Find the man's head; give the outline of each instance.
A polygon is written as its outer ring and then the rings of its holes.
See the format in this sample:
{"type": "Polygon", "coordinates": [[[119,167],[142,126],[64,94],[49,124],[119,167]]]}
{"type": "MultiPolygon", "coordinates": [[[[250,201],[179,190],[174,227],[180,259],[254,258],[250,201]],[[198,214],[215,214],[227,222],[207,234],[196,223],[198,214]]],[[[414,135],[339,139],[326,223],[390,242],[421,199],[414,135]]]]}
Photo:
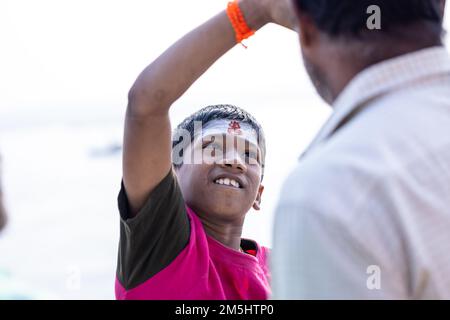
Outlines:
{"type": "Polygon", "coordinates": [[[184,198],[187,204],[205,219],[212,218],[227,221],[243,220],[248,210],[252,207],[258,211],[263,190],[262,182],[265,154],[265,142],[263,130],[257,121],[247,112],[237,107],[230,105],[216,105],[204,108],[187,118],[177,127],[173,143],[173,160],[184,198]]]}
{"type": "Polygon", "coordinates": [[[299,35],[305,66],[318,92],[324,100],[331,104],[342,90],[354,76],[368,66],[394,57],[421,49],[442,44],[443,29],[442,24],[445,0],[291,0],[295,3],[299,26],[299,35]]]}

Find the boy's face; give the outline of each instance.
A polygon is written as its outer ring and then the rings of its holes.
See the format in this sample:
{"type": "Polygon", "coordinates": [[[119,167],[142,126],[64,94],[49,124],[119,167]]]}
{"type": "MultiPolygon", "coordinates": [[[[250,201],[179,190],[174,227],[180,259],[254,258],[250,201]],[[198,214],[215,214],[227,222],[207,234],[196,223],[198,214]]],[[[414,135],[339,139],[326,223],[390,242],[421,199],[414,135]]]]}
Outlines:
{"type": "Polygon", "coordinates": [[[258,136],[250,126],[236,121],[222,120],[216,120],[205,125],[200,134],[194,137],[193,142],[189,145],[184,154],[184,164],[177,169],[177,175],[185,201],[198,215],[207,220],[211,218],[225,222],[237,221],[243,222],[245,215],[253,206],[258,211],[264,187],[261,185],[262,167],[261,163],[262,159],[261,151],[258,145],[258,136]]]}

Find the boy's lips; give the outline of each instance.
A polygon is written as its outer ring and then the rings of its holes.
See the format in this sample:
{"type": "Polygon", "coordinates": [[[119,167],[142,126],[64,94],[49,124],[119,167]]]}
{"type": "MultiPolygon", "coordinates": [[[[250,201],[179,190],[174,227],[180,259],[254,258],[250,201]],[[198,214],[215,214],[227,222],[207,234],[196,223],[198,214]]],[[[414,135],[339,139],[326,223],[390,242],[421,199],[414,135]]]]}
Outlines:
{"type": "Polygon", "coordinates": [[[236,175],[228,173],[224,173],[216,176],[212,181],[215,184],[221,185],[222,186],[235,188],[239,189],[243,189],[246,187],[245,186],[242,179],[236,175]]]}

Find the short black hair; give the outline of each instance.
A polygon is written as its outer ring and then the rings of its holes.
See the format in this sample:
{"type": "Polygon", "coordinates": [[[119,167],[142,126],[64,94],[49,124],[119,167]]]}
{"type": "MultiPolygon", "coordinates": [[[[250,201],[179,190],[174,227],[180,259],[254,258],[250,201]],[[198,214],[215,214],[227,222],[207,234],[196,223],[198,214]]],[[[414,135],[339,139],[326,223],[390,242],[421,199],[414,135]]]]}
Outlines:
{"type": "MultiPolygon", "coordinates": [[[[222,104],[218,105],[213,105],[205,107],[196,112],[185,119],[177,126],[176,130],[186,130],[190,133],[191,141],[192,142],[194,138],[194,123],[200,121],[203,127],[209,122],[216,120],[235,120],[250,125],[255,131],[258,137],[258,143],[261,150],[261,164],[263,172],[264,168],[266,150],[265,137],[264,132],[260,124],[253,116],[243,109],[233,105],[227,104],[222,104]]],[[[172,142],[172,149],[179,143],[182,138],[180,136],[179,140],[175,139],[172,142]]],[[[182,164],[174,164],[174,167],[178,167],[182,164]]]]}
{"type": "Polygon", "coordinates": [[[442,17],[440,13],[440,0],[294,0],[297,10],[305,13],[312,18],[313,21],[320,30],[331,36],[351,36],[360,35],[362,31],[367,30],[367,21],[370,16],[366,11],[370,6],[375,5],[379,7],[381,11],[381,20],[382,24],[380,32],[388,33],[395,27],[401,26],[420,21],[427,21],[435,23],[439,32],[442,33],[442,17]]]}

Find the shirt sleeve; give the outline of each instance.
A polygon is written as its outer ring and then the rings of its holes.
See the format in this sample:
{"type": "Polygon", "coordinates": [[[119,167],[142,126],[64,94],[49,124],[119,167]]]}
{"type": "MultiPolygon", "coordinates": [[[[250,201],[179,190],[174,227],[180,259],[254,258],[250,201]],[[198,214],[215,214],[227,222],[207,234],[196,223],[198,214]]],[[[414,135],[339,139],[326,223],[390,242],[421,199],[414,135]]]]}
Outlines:
{"type": "Polygon", "coordinates": [[[167,176],[154,189],[143,207],[134,218],[129,218],[129,203],[123,183],[118,197],[118,203],[120,215],[120,237],[117,270],[117,278],[125,289],[129,290],[143,283],[170,264],[186,246],[189,240],[190,228],[184,200],[175,174],[172,169],[167,176]]]}

